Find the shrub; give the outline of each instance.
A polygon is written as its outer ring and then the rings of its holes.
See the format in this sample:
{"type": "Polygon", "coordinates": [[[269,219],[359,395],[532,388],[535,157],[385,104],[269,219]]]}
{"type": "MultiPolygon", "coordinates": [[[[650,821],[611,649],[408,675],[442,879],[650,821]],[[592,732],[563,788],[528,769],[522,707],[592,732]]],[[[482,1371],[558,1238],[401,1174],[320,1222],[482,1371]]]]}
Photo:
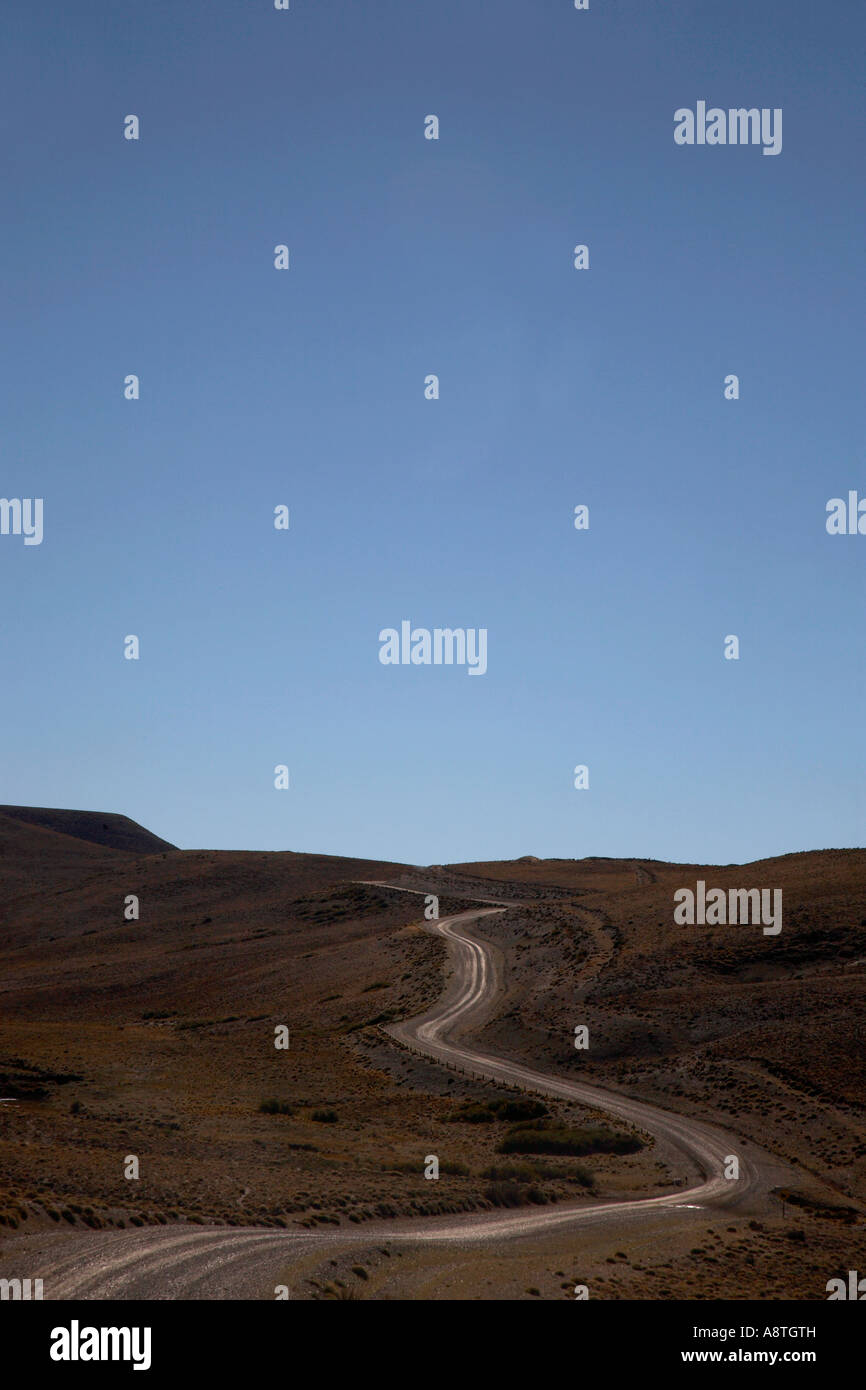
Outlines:
{"type": "Polygon", "coordinates": [[[536,1186],[532,1186],[509,1180],[492,1182],[485,1190],[483,1195],[493,1206],[511,1208],[529,1204],[536,1205],[548,1204],[549,1196],[536,1186]]]}
{"type": "Polygon", "coordinates": [[[452,1122],[473,1123],[488,1123],[498,1120],[519,1121],[535,1121],[549,1114],[546,1106],[538,1100],[519,1098],[507,1098],[484,1101],[466,1101],[447,1118],[452,1122]]]}
{"type": "Polygon", "coordinates": [[[497,1118],[492,1109],[486,1105],[469,1103],[465,1105],[447,1117],[449,1122],[460,1123],[491,1123],[497,1118]]]}
{"type": "Polygon", "coordinates": [[[536,1121],[513,1126],[498,1145],[497,1152],[504,1154],[513,1153],[585,1156],[598,1153],[628,1154],[639,1151],[644,1145],[636,1136],[606,1130],[600,1127],[589,1127],[581,1129],[572,1129],[562,1126],[541,1127],[536,1121]]]}
{"type": "Polygon", "coordinates": [[[320,1123],[333,1124],[338,1122],[338,1115],[333,1109],[321,1109],[319,1110],[314,1110],[312,1114],[312,1120],[320,1123]]]}
{"type": "Polygon", "coordinates": [[[490,1103],[490,1108],[497,1112],[499,1119],[511,1121],[527,1121],[547,1116],[549,1112],[546,1106],[538,1100],[519,1098],[494,1101],[490,1103]]]}
{"type": "Polygon", "coordinates": [[[484,1197],[493,1205],[500,1208],[517,1207],[523,1204],[523,1189],[517,1181],[493,1181],[484,1191],[484,1197]]]}
{"type": "Polygon", "coordinates": [[[481,1177],[491,1182],[506,1182],[510,1181],[523,1182],[531,1182],[537,1177],[537,1170],[528,1164],[502,1164],[489,1166],[482,1171],[481,1177]]]}
{"type": "Polygon", "coordinates": [[[271,1114],[275,1114],[294,1115],[296,1106],[292,1103],[280,1101],[274,1098],[270,1098],[261,1102],[259,1109],[260,1113],[271,1114]]]}
{"type": "Polygon", "coordinates": [[[491,1182],[512,1180],[525,1183],[533,1183],[539,1180],[559,1180],[577,1183],[583,1187],[591,1189],[595,1181],[592,1173],[587,1169],[579,1165],[521,1164],[494,1164],[482,1170],[481,1177],[491,1182]]]}

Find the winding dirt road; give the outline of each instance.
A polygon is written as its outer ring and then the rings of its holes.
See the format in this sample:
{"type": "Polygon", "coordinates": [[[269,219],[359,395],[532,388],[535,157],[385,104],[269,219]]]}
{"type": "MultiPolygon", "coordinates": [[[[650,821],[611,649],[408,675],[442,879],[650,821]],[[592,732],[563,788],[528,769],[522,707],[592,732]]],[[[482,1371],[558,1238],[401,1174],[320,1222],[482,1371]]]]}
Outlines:
{"type": "Polygon", "coordinates": [[[467,932],[472,922],[505,910],[505,905],[462,913],[430,925],[451,942],[455,967],[452,983],[440,1000],[425,1014],[383,1030],[409,1048],[482,1077],[535,1093],[570,1100],[601,1110],[653,1135],[665,1155],[678,1154],[700,1174],[701,1180],[689,1188],[658,1197],[567,1210],[562,1207],[515,1218],[522,1230],[597,1219],[599,1214],[616,1210],[619,1215],[688,1204],[707,1206],[740,1204],[746,1195],[764,1193],[780,1179],[779,1162],[707,1124],[589,1084],[554,1077],[507,1059],[492,1056],[457,1040],[462,1034],[479,1026],[492,1007],[500,988],[500,962],[495,948],[467,932]],[[738,1179],[724,1177],[732,1155],[738,1159],[738,1179]]]}
{"type": "Polygon", "coordinates": [[[666,1195],[616,1202],[571,1204],[444,1218],[369,1223],[359,1228],[311,1232],[250,1228],[147,1228],[109,1233],[27,1236],[2,1272],[7,1277],[37,1275],[44,1280],[44,1299],[217,1299],[273,1297],[273,1289],[297,1264],[355,1246],[386,1242],[417,1246],[490,1244],[572,1228],[606,1225],[614,1232],[650,1220],[679,1224],[700,1218],[706,1207],[735,1206],[764,1195],[783,1173],[778,1161],[706,1124],[591,1085],[538,1072],[518,1062],[480,1052],[461,1039],[480,1024],[494,1005],[501,987],[502,959],[496,947],[470,934],[470,925],[506,908],[504,904],[465,911],[428,925],[449,940],[452,968],[450,984],[430,1011],[386,1030],[403,1046],[490,1080],[591,1106],[654,1135],[660,1153],[692,1183],[666,1195]],[[724,1178],[725,1163],[734,1153],[740,1162],[737,1181],[724,1178]]]}

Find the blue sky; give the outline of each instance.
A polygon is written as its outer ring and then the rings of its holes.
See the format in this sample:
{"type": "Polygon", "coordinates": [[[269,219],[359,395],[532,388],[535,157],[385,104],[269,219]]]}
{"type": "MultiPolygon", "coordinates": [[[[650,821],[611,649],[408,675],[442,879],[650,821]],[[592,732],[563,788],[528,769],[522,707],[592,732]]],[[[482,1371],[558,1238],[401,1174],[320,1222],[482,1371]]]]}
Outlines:
{"type": "Polygon", "coordinates": [[[864,841],[864,536],[827,536],[826,501],[865,487],[863,369],[863,6],[857,2],[593,0],[584,14],[566,0],[298,1],[279,13],[266,0],[24,5],[10,8],[3,54],[2,449],[0,496],[45,498],[43,545],[0,535],[4,802],[121,811],[183,847],[296,849],[428,863],[489,857],[625,855],[720,863],[864,841]],[[783,152],[674,145],[674,110],[708,104],[783,109],[783,152]],[[380,665],[378,632],[405,619],[420,627],[487,628],[488,670],[380,665]],[[291,507],[290,531],[273,530],[273,507],[291,507]],[[590,505],[590,530],[574,531],[575,504],[590,505]],[[123,399],[126,374],[140,375],[141,400],[123,399]],[[572,268],[575,244],[590,246],[590,270],[572,268]],[[726,634],[740,636],[740,661],[723,660],[726,634]],[[274,790],[274,765],[289,765],[291,789],[274,790]],[[123,638],[139,635],[141,660],[124,660],[123,638]],[[726,374],[740,375],[740,400],[723,399],[726,374]],[[575,764],[589,765],[590,790],[573,789],[575,764]],[[128,113],[140,116],[140,141],[122,138],[128,113]],[[278,243],[290,246],[291,270],[273,269],[278,243]],[[440,376],[440,400],[424,400],[427,374],[440,376]],[[440,140],[424,140],[426,115],[440,117],[440,140]]]}

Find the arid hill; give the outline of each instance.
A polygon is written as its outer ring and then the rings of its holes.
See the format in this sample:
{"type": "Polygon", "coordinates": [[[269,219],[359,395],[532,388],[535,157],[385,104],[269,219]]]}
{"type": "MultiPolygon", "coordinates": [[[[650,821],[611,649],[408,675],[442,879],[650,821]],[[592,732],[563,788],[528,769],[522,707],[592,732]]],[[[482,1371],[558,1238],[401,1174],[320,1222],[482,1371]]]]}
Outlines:
{"type": "Polygon", "coordinates": [[[155,853],[174,849],[173,844],[161,839],[127,817],[110,813],[13,806],[0,806],[0,817],[5,817],[73,838],[114,849],[140,854],[155,853]]]}
{"type": "MultiPolygon", "coordinates": [[[[509,903],[508,911],[484,919],[484,934],[504,952],[506,996],[477,1040],[484,1048],[709,1119],[798,1165],[804,1179],[793,1199],[827,1262],[836,1234],[866,1199],[866,1136],[861,1035],[866,953],[866,851],[800,853],[744,866],[675,865],[640,859],[523,860],[430,867],[303,854],[177,850],[126,818],[94,813],[6,807],[0,814],[0,1098],[0,1218],[8,1225],[122,1225],[179,1220],[308,1225],[483,1208],[501,1201],[499,1126],[464,1118],[496,1091],[395,1049],[378,1025],[422,1011],[443,989],[444,943],[423,929],[424,898],[358,883],[374,879],[439,893],[442,915],[481,897],[509,903]],[[701,878],[710,886],[783,889],[783,931],[770,938],[757,927],[677,926],[672,894],[701,878]],[[443,1180],[426,1184],[421,1170],[427,1152],[441,1156],[443,1180]],[[122,1167],[129,1153],[139,1157],[142,1177],[131,1184],[122,1167]],[[574,1027],[589,1026],[590,1049],[574,1049],[574,1027]],[[273,1046],[279,1024],[290,1028],[289,1050],[273,1046]]],[[[515,1182],[520,1201],[636,1195],[669,1189],[673,1175],[649,1146],[630,1156],[595,1156],[559,1170],[529,1167],[515,1182]]],[[[761,1260],[761,1239],[735,1222],[724,1236],[760,1258],[737,1276],[767,1289],[796,1288],[761,1260]]],[[[717,1265],[704,1270],[706,1296],[731,1296],[717,1265]]],[[[817,1275],[800,1261],[797,1277],[811,1290],[817,1275]]],[[[685,1252],[682,1278],[694,1284],[694,1259],[685,1252]]],[[[563,1119],[586,1121],[587,1113],[563,1104],[563,1119]]],[[[634,1274],[628,1296],[641,1296],[643,1275],[634,1274]]]]}
{"type": "Polygon", "coordinates": [[[862,1045],[866,975],[866,851],[850,849],[791,854],[741,866],[678,865],[648,860],[589,859],[453,865],[446,873],[449,886],[519,896],[521,880],[542,903],[491,921],[490,935],[498,933],[512,958],[515,1004],[486,1030],[491,1041],[572,1073],[576,1069],[671,1108],[692,1109],[758,1138],[771,1132],[779,1152],[832,1182],[845,1199],[866,1200],[866,1060],[862,1045]],[[761,887],[782,890],[782,930],[774,936],[753,925],[685,926],[674,922],[674,892],[700,881],[725,890],[761,887]],[[579,1022],[591,1027],[591,1049],[579,1054],[569,1038],[579,1022]]]}

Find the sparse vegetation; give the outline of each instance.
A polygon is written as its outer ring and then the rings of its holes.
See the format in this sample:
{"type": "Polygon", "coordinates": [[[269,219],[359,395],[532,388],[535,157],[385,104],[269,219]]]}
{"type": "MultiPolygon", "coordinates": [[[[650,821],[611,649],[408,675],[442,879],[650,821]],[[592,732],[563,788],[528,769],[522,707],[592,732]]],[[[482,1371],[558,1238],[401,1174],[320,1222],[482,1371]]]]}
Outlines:
{"type": "Polygon", "coordinates": [[[601,1127],[570,1128],[553,1122],[531,1121],[513,1126],[497,1146],[497,1153],[514,1153],[587,1156],[593,1154],[628,1154],[637,1152],[644,1147],[642,1141],[633,1135],[614,1132],[601,1127]]]}
{"type": "Polygon", "coordinates": [[[481,1177],[493,1182],[515,1181],[525,1183],[531,1183],[541,1180],[562,1180],[576,1183],[585,1188],[591,1189],[596,1181],[589,1170],[577,1165],[565,1167],[540,1164],[536,1165],[522,1164],[499,1164],[489,1166],[482,1171],[481,1177]]]}
{"type": "Polygon", "coordinates": [[[296,1108],[295,1104],[289,1102],[281,1101],[275,1098],[270,1098],[262,1101],[259,1107],[260,1113],[268,1114],[272,1115],[277,1114],[290,1116],[295,1114],[296,1108]]]}
{"type": "Polygon", "coordinates": [[[527,1121],[549,1115],[548,1108],[540,1100],[527,1098],[518,1098],[491,1102],[489,1107],[496,1112],[498,1119],[510,1121],[527,1121]]]}
{"type": "Polygon", "coordinates": [[[513,1121],[527,1121],[548,1115],[548,1109],[542,1102],[532,1099],[512,1098],[465,1102],[447,1118],[454,1123],[491,1123],[498,1120],[513,1121]]]}
{"type": "Polygon", "coordinates": [[[530,1185],[513,1181],[497,1181],[489,1184],[484,1191],[484,1196],[494,1207],[518,1207],[524,1205],[545,1205],[550,1201],[550,1197],[534,1184],[530,1185]]]}
{"type": "MultiPolygon", "coordinates": [[[[19,965],[5,976],[12,1011],[4,1019],[2,1128],[4,1248],[35,1224],[77,1240],[102,1227],[160,1229],[159,1212],[199,1227],[256,1225],[329,1234],[386,1219],[427,1218],[599,1194],[613,1202],[672,1190],[663,1152],[641,1147],[616,1119],[449,1071],[396,1046],[373,1024],[418,1012],[441,994],[444,943],[416,928],[418,899],[373,888],[335,889],[338,876],[387,877],[393,872],[314,856],[181,852],[147,857],[149,901],[158,915],[160,968],[138,954],[133,933],[105,932],[129,876],[127,861],[94,847],[64,868],[75,843],[65,839],[55,865],[46,828],[26,843],[18,889],[13,821],[0,824],[8,943],[19,965]],[[116,1161],[120,1136],[123,1151],[157,1143],[165,1161],[148,1169],[147,1196],[154,1212],[128,1212],[116,1161]],[[40,975],[48,954],[57,973],[57,999],[42,1017],[40,975]],[[277,1054],[269,1043],[273,1024],[283,1018],[292,1024],[292,1050],[277,1054]],[[52,891],[58,872],[65,876],[46,943],[43,890],[52,891]],[[441,1182],[423,1180],[427,1153],[439,1154],[441,1182]],[[220,928],[204,934],[198,926],[211,913],[220,928]],[[366,998],[389,981],[389,1001],[366,998]],[[73,1067],[87,1079],[63,1091],[73,1067]],[[204,1181],[196,1156],[212,1155],[204,1181]]],[[[765,1205],[757,1204],[724,1226],[720,1245],[699,1226],[665,1267],[645,1247],[633,1257],[581,1240],[582,1280],[604,1275],[604,1296],[816,1297],[815,1266],[848,1269],[866,1182],[860,1106],[864,1061],[851,1042],[866,973],[863,910],[866,858],[861,850],[782,857],[772,868],[787,897],[782,939],[674,932],[668,908],[673,887],[688,880],[677,866],[653,864],[637,895],[634,864],[592,860],[479,867],[478,895],[500,897],[490,881],[506,874],[501,896],[516,899],[510,916],[490,917],[485,928],[509,956],[509,995],[486,1043],[530,1066],[583,1076],[686,1115],[699,1114],[758,1143],[771,1134],[780,1153],[803,1163],[765,1205]],[[575,976],[582,968],[601,1047],[580,1057],[570,1046],[575,976]],[[551,1043],[531,1029],[541,1002],[551,1043]],[[794,997],[807,1013],[784,1012],[794,997]]],[[[527,1262],[507,1294],[525,1298],[527,1274],[550,1297],[541,1268],[527,1262]]],[[[321,1283],[339,1273],[360,1298],[372,1294],[341,1258],[321,1283]]],[[[396,1247],[386,1297],[395,1297],[406,1261],[396,1247]]],[[[553,1259],[565,1264],[576,1254],[565,1236],[553,1259]]]]}
{"type": "Polygon", "coordinates": [[[481,1123],[493,1123],[497,1117],[491,1108],[485,1105],[473,1103],[464,1105],[447,1117],[450,1123],[476,1124],[481,1123]]]}

